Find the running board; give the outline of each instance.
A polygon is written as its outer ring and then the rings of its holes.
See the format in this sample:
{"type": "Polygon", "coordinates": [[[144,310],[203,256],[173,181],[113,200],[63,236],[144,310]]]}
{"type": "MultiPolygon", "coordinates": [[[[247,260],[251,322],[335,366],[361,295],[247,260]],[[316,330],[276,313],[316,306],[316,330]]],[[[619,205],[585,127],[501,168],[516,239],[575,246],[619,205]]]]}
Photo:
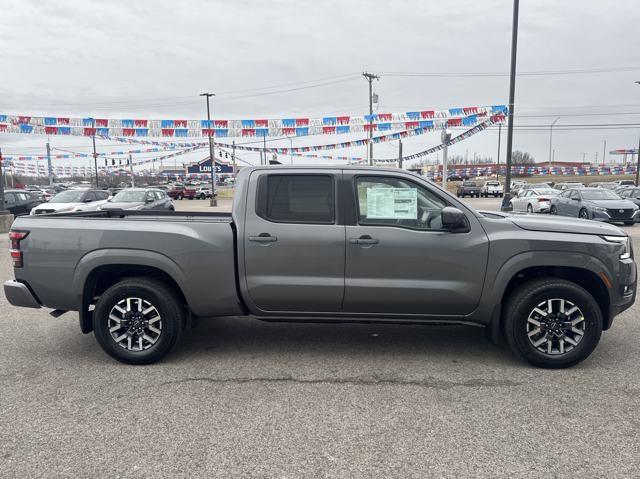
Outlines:
{"type": "Polygon", "coordinates": [[[68,312],[68,310],[65,310],[57,309],[49,312],[49,313],[52,317],[57,318],[68,312]]]}

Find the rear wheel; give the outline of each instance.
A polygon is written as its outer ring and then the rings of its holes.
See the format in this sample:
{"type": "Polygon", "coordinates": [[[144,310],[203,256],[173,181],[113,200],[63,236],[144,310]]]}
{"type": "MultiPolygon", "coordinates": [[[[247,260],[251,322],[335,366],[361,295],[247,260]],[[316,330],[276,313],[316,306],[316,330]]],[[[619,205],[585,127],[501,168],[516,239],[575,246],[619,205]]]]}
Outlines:
{"type": "Polygon", "coordinates": [[[531,204],[528,204],[527,207],[527,212],[530,213],[534,213],[533,208],[531,204]]]}
{"type": "Polygon", "coordinates": [[[602,316],[599,306],[591,294],[581,287],[569,281],[552,278],[543,278],[527,282],[519,287],[508,300],[503,311],[503,328],[507,342],[512,351],[519,357],[538,367],[551,368],[561,368],[573,366],[587,358],[593,351],[600,340],[602,329],[602,316]]]}
{"type": "Polygon", "coordinates": [[[177,197],[178,200],[181,200],[185,197],[181,194],[179,194],[177,197]]]}
{"type": "Polygon", "coordinates": [[[589,213],[587,209],[586,208],[582,208],[579,212],[578,217],[582,219],[589,219],[589,213]]]}
{"type": "Polygon", "coordinates": [[[557,215],[557,209],[555,205],[552,205],[550,208],[550,214],[553,215],[557,215]]]}
{"type": "Polygon", "coordinates": [[[161,280],[147,278],[135,278],[121,281],[110,288],[101,296],[94,311],[93,320],[94,333],[98,342],[105,352],[119,361],[130,364],[149,364],[162,359],[175,345],[181,331],[184,319],[184,312],[181,301],[175,291],[161,280]]]}

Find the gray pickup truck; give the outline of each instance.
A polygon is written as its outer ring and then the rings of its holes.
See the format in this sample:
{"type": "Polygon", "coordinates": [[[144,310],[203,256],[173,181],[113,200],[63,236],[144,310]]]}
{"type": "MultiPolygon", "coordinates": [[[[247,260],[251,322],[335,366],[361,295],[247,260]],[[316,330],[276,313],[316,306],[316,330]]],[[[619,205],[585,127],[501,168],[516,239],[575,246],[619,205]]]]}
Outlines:
{"type": "Polygon", "coordinates": [[[246,316],[272,321],[295,321],[418,324],[465,324],[483,327],[494,342],[503,337],[516,355],[540,367],[570,367],[589,356],[616,315],[633,305],[636,289],[636,268],[630,239],[619,227],[585,220],[475,211],[426,179],[402,170],[360,167],[249,167],[239,172],[232,214],[141,211],[107,211],[68,213],[16,218],[10,236],[15,279],[4,283],[5,295],[14,306],[52,308],[54,317],[68,311],[79,311],[80,331],[93,333],[105,352],[122,362],[140,364],[158,361],[174,347],[182,329],[194,318],[246,316]]]}

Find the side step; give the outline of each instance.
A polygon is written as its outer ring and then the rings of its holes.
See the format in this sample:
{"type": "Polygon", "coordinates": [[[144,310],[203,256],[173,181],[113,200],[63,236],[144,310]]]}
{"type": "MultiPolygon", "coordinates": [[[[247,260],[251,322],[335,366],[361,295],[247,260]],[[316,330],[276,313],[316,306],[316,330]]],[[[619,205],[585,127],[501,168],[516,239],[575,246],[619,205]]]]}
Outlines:
{"type": "Polygon", "coordinates": [[[57,309],[49,312],[49,313],[52,317],[57,318],[68,312],[68,310],[65,310],[57,309]]]}

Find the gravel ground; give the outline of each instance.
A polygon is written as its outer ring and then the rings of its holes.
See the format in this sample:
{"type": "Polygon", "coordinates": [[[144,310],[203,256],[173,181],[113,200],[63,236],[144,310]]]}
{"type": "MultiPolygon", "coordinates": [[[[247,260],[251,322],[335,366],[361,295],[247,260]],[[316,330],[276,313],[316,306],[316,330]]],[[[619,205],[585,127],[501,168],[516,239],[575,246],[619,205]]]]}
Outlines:
{"type": "MultiPolygon", "coordinates": [[[[491,346],[478,328],[362,325],[273,324],[240,318],[203,322],[185,335],[177,351],[161,364],[142,367],[123,366],[102,353],[92,335],[82,335],[72,312],[54,320],[45,311],[11,307],[0,292],[0,477],[27,477],[363,477],[640,477],[640,354],[638,305],[621,315],[589,360],[570,370],[554,371],[534,369],[514,359],[505,346],[491,346]]],[[[13,277],[6,248],[6,235],[0,235],[0,280],[13,277]]],[[[628,229],[639,252],[640,225],[628,229]]],[[[479,208],[495,207],[497,200],[471,200],[479,208]]],[[[190,208],[206,208],[205,202],[191,202],[190,208]]]]}

